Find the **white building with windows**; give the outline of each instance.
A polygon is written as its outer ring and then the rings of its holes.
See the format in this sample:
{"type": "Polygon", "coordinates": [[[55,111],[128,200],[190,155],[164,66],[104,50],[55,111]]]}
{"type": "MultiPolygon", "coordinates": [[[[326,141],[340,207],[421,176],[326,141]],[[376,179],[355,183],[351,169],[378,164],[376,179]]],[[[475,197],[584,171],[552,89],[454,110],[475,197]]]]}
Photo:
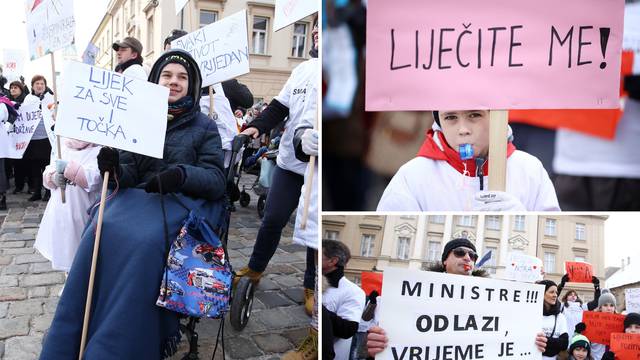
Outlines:
{"type": "Polygon", "coordinates": [[[254,102],[269,102],[278,94],[295,66],[308,59],[312,43],[313,16],[309,16],[274,33],[273,26],[275,0],[189,0],[183,10],[176,15],[174,0],[110,0],[106,12],[90,41],[100,49],[96,58],[96,66],[113,70],[117,64],[115,52],[110,47],[116,41],[129,36],[137,38],[143,45],[144,66],[149,69],[160,54],[164,51],[163,42],[173,29],[183,29],[190,32],[242,10],[247,10],[248,40],[251,72],[237,79],[250,88],[254,96],[254,102]]]}
{"type": "MultiPolygon", "coordinates": [[[[496,278],[502,278],[512,253],[535,256],[543,261],[546,278],[559,282],[564,272],[564,261],[585,261],[591,263],[600,278],[604,280],[604,223],[607,216],[539,215],[482,215],[397,215],[393,216],[373,215],[325,215],[322,219],[323,238],[344,241],[352,251],[352,258],[345,272],[349,278],[358,283],[361,271],[382,270],[388,266],[423,269],[440,262],[444,244],[450,239],[463,237],[473,241],[480,256],[491,253],[490,260],[482,267],[496,278]]],[[[592,285],[571,283],[566,287],[578,290],[584,299],[592,299],[592,285]]]]}

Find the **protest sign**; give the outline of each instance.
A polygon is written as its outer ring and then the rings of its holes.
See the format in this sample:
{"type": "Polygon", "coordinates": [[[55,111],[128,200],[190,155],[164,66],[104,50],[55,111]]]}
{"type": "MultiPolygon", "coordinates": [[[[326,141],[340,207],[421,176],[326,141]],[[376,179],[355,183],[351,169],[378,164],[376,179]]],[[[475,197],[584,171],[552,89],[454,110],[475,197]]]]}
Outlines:
{"type": "Polygon", "coordinates": [[[26,19],[27,36],[28,40],[29,50],[31,60],[35,59],[57,50],[73,44],[75,40],[75,20],[73,14],[73,0],[27,0],[26,19]]]}
{"type": "Polygon", "coordinates": [[[95,65],[95,63],[97,56],[99,52],[99,48],[95,45],[93,43],[89,42],[82,56],[82,62],[89,65],[95,65]]]}
{"type": "Polygon", "coordinates": [[[213,23],[173,41],[170,47],[187,50],[198,63],[202,76],[202,87],[207,86],[227,80],[249,72],[249,56],[246,17],[246,9],[213,23]]]}
{"type": "Polygon", "coordinates": [[[626,310],[628,313],[631,312],[640,313],[640,288],[635,288],[631,289],[625,289],[625,298],[626,310]]]}
{"type": "Polygon", "coordinates": [[[640,334],[622,333],[612,333],[611,336],[611,351],[615,353],[615,358],[618,360],[640,360],[640,334]]]}
{"type": "Polygon", "coordinates": [[[591,264],[584,262],[565,262],[565,271],[569,278],[569,282],[586,283],[592,283],[593,273],[593,269],[591,264]]]}
{"type": "Polygon", "coordinates": [[[543,276],[543,265],[541,260],[533,256],[515,253],[511,253],[505,270],[504,279],[509,280],[515,280],[515,281],[532,283],[539,280],[542,280],[543,276]]]}
{"type": "Polygon", "coordinates": [[[583,312],[582,322],[586,324],[586,329],[583,334],[593,342],[608,345],[610,345],[611,334],[624,332],[624,315],[608,313],[588,311],[583,312]]]}
{"type": "Polygon", "coordinates": [[[502,357],[540,360],[540,352],[536,349],[534,339],[542,327],[544,286],[540,285],[449,274],[392,268],[385,268],[383,285],[384,299],[379,312],[381,325],[388,337],[388,347],[375,358],[380,359],[432,360],[437,359],[496,359],[502,357]]]}
{"type": "Polygon", "coordinates": [[[64,68],[64,83],[56,125],[56,134],[59,135],[121,149],[162,159],[167,121],[168,97],[169,89],[147,81],[127,76],[77,62],[66,62],[64,68]]]}
{"type": "Polygon", "coordinates": [[[376,290],[380,296],[382,294],[382,290],[383,274],[378,272],[364,272],[364,270],[361,274],[361,287],[367,296],[372,292],[370,291],[376,290]]]}
{"type": "Polygon", "coordinates": [[[23,73],[24,59],[24,55],[21,50],[13,49],[3,49],[3,75],[7,78],[8,82],[19,80],[19,78],[23,73]]]}
{"type": "Polygon", "coordinates": [[[618,92],[624,1],[579,0],[530,2],[515,2],[504,0],[439,2],[433,1],[403,0],[399,2],[378,1],[369,3],[367,17],[366,110],[370,111],[460,109],[587,109],[591,108],[608,109],[619,107],[618,92]]]}
{"type": "Polygon", "coordinates": [[[318,11],[318,1],[302,0],[275,0],[275,9],[273,30],[277,31],[297,21],[318,11]]]}
{"type": "Polygon", "coordinates": [[[49,110],[40,110],[38,100],[33,102],[23,103],[18,111],[18,115],[14,123],[14,132],[7,134],[4,128],[0,128],[0,158],[6,158],[21,159],[27,147],[36,128],[40,121],[51,122],[49,110]],[[44,116],[49,119],[44,120],[44,116]]]}
{"type": "Polygon", "coordinates": [[[190,0],[175,0],[175,10],[176,16],[181,11],[188,2],[190,0]]]}

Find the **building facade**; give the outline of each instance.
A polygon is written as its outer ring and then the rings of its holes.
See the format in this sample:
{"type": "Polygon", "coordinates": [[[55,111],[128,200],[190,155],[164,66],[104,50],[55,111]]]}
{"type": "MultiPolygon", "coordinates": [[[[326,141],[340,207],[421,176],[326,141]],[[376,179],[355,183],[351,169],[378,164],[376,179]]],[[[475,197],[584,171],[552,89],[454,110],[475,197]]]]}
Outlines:
{"type": "Polygon", "coordinates": [[[110,0],[106,12],[90,41],[100,49],[96,59],[96,66],[113,70],[117,64],[115,51],[110,46],[116,41],[129,36],[137,38],[143,45],[144,66],[149,70],[157,57],[164,51],[163,42],[173,29],[183,29],[190,32],[243,10],[247,10],[248,41],[250,56],[250,73],[236,78],[251,89],[255,103],[262,101],[269,102],[278,94],[288,78],[293,68],[309,58],[308,53],[312,45],[312,36],[313,16],[309,16],[276,32],[273,32],[274,0],[189,0],[183,10],[176,15],[174,0],[110,0]]]}
{"type": "MultiPolygon", "coordinates": [[[[388,266],[418,269],[427,269],[430,265],[440,262],[444,244],[450,239],[462,237],[472,240],[481,256],[491,251],[492,257],[483,267],[495,278],[502,278],[511,253],[535,256],[543,261],[546,278],[559,282],[564,272],[564,261],[584,261],[592,264],[596,274],[604,281],[604,223],[607,216],[537,215],[396,215],[392,216],[376,215],[325,215],[322,219],[322,238],[343,241],[352,251],[352,258],[345,272],[348,277],[358,284],[361,271],[383,270],[388,266]]],[[[576,289],[583,299],[593,299],[593,288],[591,284],[570,283],[566,288],[576,289]]]]}

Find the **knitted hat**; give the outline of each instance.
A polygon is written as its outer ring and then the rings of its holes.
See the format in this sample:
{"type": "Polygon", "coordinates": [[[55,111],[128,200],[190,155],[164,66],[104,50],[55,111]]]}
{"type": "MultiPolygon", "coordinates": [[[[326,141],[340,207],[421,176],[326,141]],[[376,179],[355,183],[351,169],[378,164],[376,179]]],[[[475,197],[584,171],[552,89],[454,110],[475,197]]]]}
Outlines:
{"type": "Polygon", "coordinates": [[[466,247],[472,249],[475,253],[476,251],[475,245],[472,242],[465,238],[457,238],[448,242],[445,246],[442,255],[442,262],[444,263],[448,256],[451,251],[459,247],[466,247]]]}
{"type": "Polygon", "coordinates": [[[615,306],[617,305],[616,300],[614,296],[610,291],[609,289],[602,289],[602,291],[600,297],[598,301],[598,307],[600,307],[606,304],[612,304],[615,306]]]}
{"type": "Polygon", "coordinates": [[[590,353],[590,342],[588,338],[583,335],[579,334],[577,334],[571,339],[571,343],[569,349],[569,351],[570,355],[572,351],[576,348],[581,347],[589,351],[590,353]]]}
{"type": "Polygon", "coordinates": [[[640,314],[638,313],[630,313],[628,314],[627,314],[624,320],[624,326],[625,330],[632,325],[640,325],[640,314]]]}
{"type": "Polygon", "coordinates": [[[550,280],[539,280],[541,281],[537,281],[536,284],[541,284],[545,285],[545,293],[550,287],[555,286],[557,287],[557,285],[554,281],[550,280]]]}

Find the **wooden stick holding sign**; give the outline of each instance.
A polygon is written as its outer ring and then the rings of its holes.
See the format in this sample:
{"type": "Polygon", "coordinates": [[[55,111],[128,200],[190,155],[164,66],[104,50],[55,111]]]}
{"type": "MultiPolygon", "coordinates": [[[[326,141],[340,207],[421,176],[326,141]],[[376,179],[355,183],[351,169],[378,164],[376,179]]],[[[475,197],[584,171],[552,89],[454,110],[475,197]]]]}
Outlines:
{"type": "MultiPolygon", "coordinates": [[[[311,192],[313,184],[313,179],[315,170],[316,162],[316,156],[310,156],[308,167],[308,172],[310,175],[306,183],[305,184],[304,205],[301,222],[300,223],[300,229],[305,231],[308,217],[309,204],[311,197],[311,192]]],[[[316,129],[319,115],[318,116],[319,108],[318,108],[313,129],[316,129]]]]}
{"type": "MultiPolygon", "coordinates": [[[[58,103],[57,98],[58,94],[57,89],[56,75],[55,66],[54,53],[52,52],[50,53],[51,57],[52,81],[54,95],[53,118],[55,123],[56,118],[57,106],[58,103]]],[[[61,140],[59,135],[56,135],[57,159],[61,161],[61,140]]],[[[65,193],[65,187],[60,187],[61,200],[64,205],[66,200],[65,193]]]]}
{"type": "Polygon", "coordinates": [[[214,113],[214,94],[213,85],[210,85],[209,88],[209,97],[210,105],[209,114],[210,118],[214,119],[215,120],[213,115],[214,113]]]}
{"type": "Polygon", "coordinates": [[[81,360],[83,357],[86,342],[91,309],[93,290],[95,278],[95,274],[100,242],[104,209],[106,201],[106,195],[108,186],[109,174],[107,170],[103,176],[103,183],[96,227],[96,234],[94,244],[90,273],[84,317],[82,333],[79,356],[78,359],[81,360]]]}
{"type": "Polygon", "coordinates": [[[506,191],[506,172],[507,150],[508,120],[508,110],[490,110],[490,128],[489,151],[488,157],[489,161],[489,185],[488,189],[492,191],[506,191]]]}

